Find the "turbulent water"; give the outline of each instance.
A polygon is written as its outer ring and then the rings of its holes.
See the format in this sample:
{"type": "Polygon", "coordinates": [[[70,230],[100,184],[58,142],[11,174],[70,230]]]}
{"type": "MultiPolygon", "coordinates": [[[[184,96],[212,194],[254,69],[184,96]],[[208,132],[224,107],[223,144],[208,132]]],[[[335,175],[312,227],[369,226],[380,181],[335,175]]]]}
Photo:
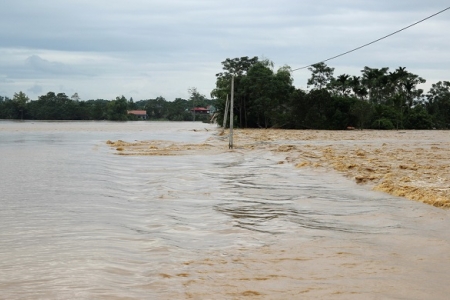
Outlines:
{"type": "Polygon", "coordinates": [[[279,156],[263,151],[245,153],[238,150],[211,155],[149,156],[119,156],[106,144],[106,140],[165,140],[194,143],[201,142],[213,135],[215,126],[199,123],[132,122],[120,123],[98,122],[22,122],[0,121],[0,299],[238,299],[242,298],[283,299],[327,298],[333,299],[446,299],[450,291],[450,212],[419,203],[374,192],[334,174],[295,168],[288,164],[278,164],[279,156]]]}

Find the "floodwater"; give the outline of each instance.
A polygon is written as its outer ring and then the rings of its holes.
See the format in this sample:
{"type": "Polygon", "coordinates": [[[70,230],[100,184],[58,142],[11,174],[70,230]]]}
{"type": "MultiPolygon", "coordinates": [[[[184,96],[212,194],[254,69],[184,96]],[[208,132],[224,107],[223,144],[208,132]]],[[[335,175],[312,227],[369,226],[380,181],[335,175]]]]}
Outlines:
{"type": "Polygon", "coordinates": [[[245,152],[237,150],[205,155],[200,152],[188,155],[166,156],[120,156],[106,144],[106,140],[167,140],[175,142],[200,143],[214,134],[215,125],[199,123],[137,122],[22,122],[0,121],[0,299],[390,299],[447,299],[450,291],[450,211],[369,190],[339,175],[318,170],[299,169],[289,164],[279,164],[280,156],[261,150],[245,152]]]}

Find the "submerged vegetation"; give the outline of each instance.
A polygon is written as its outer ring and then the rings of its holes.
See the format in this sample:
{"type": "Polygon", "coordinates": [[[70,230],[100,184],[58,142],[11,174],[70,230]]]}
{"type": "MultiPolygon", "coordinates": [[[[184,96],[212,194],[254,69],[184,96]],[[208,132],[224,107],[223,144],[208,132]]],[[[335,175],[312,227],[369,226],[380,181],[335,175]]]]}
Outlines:
{"type": "Polygon", "coordinates": [[[81,101],[77,93],[70,97],[63,93],[48,92],[32,102],[23,92],[15,93],[13,99],[0,96],[0,119],[59,120],[133,120],[137,117],[126,114],[128,110],[145,110],[149,120],[190,121],[194,119],[205,121],[210,119],[209,115],[193,115],[191,111],[192,107],[204,107],[211,106],[216,108],[215,120],[222,125],[227,98],[231,90],[231,78],[234,77],[234,125],[243,128],[333,129],[344,129],[348,127],[382,129],[450,129],[450,81],[441,81],[434,84],[426,94],[420,87],[426,80],[400,66],[392,72],[387,68],[377,68],[363,67],[360,76],[345,74],[334,76],[334,69],[321,62],[308,68],[312,74],[307,83],[309,90],[305,91],[294,86],[290,67],[285,66],[275,71],[271,61],[257,58],[241,57],[222,61],[223,72],[216,74],[216,87],[211,93],[212,99],[208,99],[194,88],[189,90],[191,98],[185,99],[178,98],[173,101],[168,101],[162,97],[134,102],[132,98],[127,99],[122,95],[113,100],[100,99],[81,101]]]}

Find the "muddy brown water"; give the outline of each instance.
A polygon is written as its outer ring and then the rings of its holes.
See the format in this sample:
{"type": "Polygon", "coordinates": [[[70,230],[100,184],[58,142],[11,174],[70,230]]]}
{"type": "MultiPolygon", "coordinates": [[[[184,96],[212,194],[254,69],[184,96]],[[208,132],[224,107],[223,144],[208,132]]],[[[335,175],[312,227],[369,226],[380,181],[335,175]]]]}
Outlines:
{"type": "Polygon", "coordinates": [[[447,299],[450,292],[450,211],[371,190],[329,170],[301,168],[289,163],[279,164],[281,154],[263,150],[210,152],[206,155],[199,150],[185,155],[155,156],[123,156],[107,145],[106,140],[162,140],[178,143],[202,143],[214,134],[216,126],[199,123],[130,122],[124,123],[94,122],[0,122],[0,299],[391,299],[447,299]]]}

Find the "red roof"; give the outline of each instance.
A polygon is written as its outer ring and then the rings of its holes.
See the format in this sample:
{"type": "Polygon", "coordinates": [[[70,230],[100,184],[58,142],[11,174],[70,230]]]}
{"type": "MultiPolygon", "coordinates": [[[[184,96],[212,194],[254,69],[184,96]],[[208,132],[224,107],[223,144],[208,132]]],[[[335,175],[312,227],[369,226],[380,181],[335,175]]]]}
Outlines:
{"type": "Polygon", "coordinates": [[[197,107],[190,110],[201,111],[209,111],[209,109],[202,107],[197,107]]]}
{"type": "Polygon", "coordinates": [[[128,114],[139,115],[145,115],[147,114],[146,110],[128,110],[128,112],[127,110],[128,114]]]}

